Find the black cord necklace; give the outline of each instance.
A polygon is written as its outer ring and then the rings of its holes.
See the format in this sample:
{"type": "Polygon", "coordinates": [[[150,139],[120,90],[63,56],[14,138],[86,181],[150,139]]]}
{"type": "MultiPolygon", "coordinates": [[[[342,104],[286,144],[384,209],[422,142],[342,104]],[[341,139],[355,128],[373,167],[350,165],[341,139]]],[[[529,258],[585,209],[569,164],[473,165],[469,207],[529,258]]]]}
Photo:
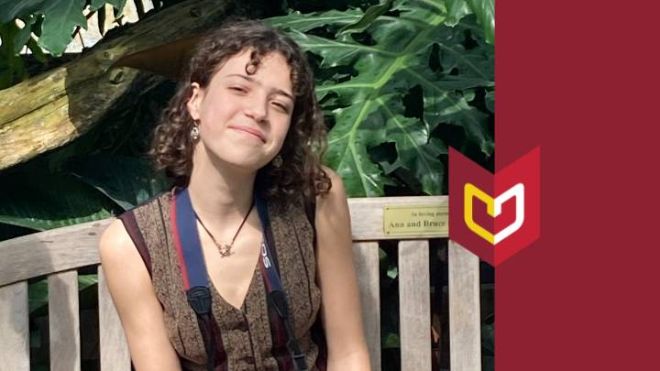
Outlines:
{"type": "Polygon", "coordinates": [[[222,244],[218,243],[214,236],[204,224],[196,213],[195,214],[196,219],[200,224],[205,231],[209,236],[215,245],[221,257],[227,257],[233,254],[231,250],[236,239],[252,210],[254,206],[254,199],[253,199],[250,207],[240,225],[229,244],[222,244]]]}

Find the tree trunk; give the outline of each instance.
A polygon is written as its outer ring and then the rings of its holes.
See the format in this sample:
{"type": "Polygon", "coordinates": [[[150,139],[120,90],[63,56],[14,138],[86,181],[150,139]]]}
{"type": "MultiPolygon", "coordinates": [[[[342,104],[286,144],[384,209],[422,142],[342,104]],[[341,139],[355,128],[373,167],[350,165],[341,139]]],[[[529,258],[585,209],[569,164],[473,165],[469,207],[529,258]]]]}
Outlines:
{"type": "MultiPolygon", "coordinates": [[[[122,57],[198,33],[222,20],[234,8],[233,0],[218,1],[214,0],[191,0],[167,8],[121,30],[120,35],[100,43],[79,58],[0,92],[0,101],[3,107],[0,111],[0,170],[28,160],[44,152],[61,146],[77,138],[94,126],[108,109],[127,91],[140,71],[127,66],[145,67],[139,58],[126,58],[120,61],[122,57]],[[118,61],[125,66],[119,67],[112,66],[118,61]]],[[[179,54],[177,64],[183,56],[179,54]]],[[[141,53],[143,58],[148,55],[141,53]]]]}

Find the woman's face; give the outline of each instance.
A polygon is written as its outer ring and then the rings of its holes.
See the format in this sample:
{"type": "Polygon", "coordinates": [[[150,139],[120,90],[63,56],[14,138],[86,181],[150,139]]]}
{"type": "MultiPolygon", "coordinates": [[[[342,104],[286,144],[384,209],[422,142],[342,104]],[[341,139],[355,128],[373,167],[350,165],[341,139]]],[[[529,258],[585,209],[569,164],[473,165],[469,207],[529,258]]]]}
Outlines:
{"type": "Polygon", "coordinates": [[[264,166],[276,156],[281,149],[290,124],[294,103],[289,65],[280,53],[271,53],[262,57],[255,74],[249,75],[245,72],[250,60],[250,49],[242,52],[229,58],[215,74],[206,88],[201,88],[197,83],[193,83],[193,94],[186,105],[192,118],[199,121],[200,129],[200,140],[194,152],[204,151],[211,160],[217,160],[254,171],[264,166]]]}

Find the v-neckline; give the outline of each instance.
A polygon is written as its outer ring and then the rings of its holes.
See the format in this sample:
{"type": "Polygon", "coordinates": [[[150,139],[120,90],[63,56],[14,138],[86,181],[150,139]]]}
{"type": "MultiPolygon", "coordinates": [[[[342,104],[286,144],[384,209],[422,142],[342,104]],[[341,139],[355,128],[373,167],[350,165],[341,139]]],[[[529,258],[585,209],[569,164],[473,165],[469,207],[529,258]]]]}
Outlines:
{"type": "MultiPolygon", "coordinates": [[[[244,297],[239,307],[235,306],[225,299],[211,279],[208,273],[208,268],[206,267],[209,288],[219,300],[219,303],[224,305],[231,310],[245,314],[245,308],[248,298],[249,298],[258,278],[262,278],[263,279],[260,265],[262,264],[261,257],[261,252],[264,245],[260,245],[256,263],[253,269],[253,273],[244,297]]],[[[172,192],[167,194],[171,198],[167,204],[168,206],[175,197],[174,190],[172,192]]],[[[263,239],[265,239],[265,227],[261,221],[263,231],[261,244],[264,244],[263,239]]],[[[207,262],[202,250],[202,257],[206,266],[207,262]]],[[[195,230],[198,234],[198,229],[195,225],[195,230]]],[[[174,235],[172,235],[172,239],[174,240],[174,235]]],[[[200,240],[200,249],[202,244],[200,240]]],[[[168,210],[168,215],[169,213],[171,210],[168,210]]]]}
{"type": "Polygon", "coordinates": [[[261,277],[260,262],[260,254],[256,264],[253,269],[253,273],[251,278],[245,295],[241,303],[240,307],[236,307],[224,298],[216,286],[213,282],[209,276],[209,285],[212,289],[221,304],[223,304],[228,308],[234,311],[245,313],[245,307],[248,300],[258,277],[261,277]]]}

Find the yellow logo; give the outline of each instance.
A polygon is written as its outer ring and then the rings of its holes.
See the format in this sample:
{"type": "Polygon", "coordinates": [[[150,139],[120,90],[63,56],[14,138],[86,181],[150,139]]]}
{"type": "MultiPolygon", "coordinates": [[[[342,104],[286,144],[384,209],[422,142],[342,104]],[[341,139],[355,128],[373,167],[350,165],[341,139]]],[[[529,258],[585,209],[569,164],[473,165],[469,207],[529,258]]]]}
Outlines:
{"type": "Polygon", "coordinates": [[[525,188],[523,183],[518,183],[507,190],[495,198],[492,197],[471,183],[466,183],[464,187],[464,220],[468,228],[476,234],[490,243],[490,244],[495,245],[508,237],[517,231],[523,225],[525,217],[525,211],[524,198],[525,188]],[[477,198],[486,204],[488,215],[494,218],[500,215],[502,210],[502,206],[505,202],[515,197],[516,201],[516,216],[514,222],[496,234],[490,232],[480,225],[475,222],[473,218],[473,199],[477,198]]]}

